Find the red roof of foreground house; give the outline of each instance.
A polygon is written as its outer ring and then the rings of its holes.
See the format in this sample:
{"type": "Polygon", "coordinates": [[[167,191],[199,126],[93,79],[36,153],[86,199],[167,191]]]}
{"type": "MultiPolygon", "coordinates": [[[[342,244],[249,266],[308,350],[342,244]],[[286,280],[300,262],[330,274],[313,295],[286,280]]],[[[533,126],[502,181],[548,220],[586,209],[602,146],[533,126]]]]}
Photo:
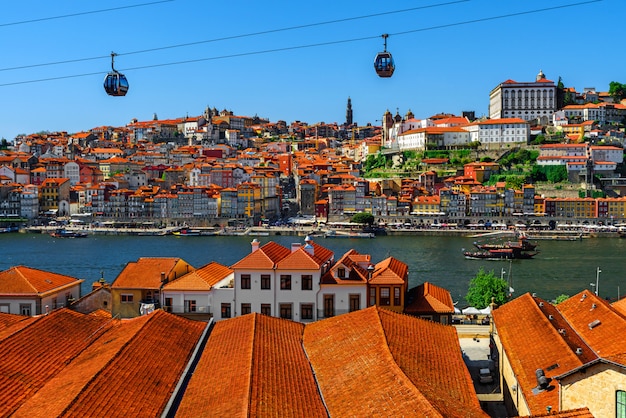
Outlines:
{"type": "Polygon", "coordinates": [[[559,397],[558,390],[549,390],[534,394],[533,389],[537,386],[535,370],[543,369],[547,379],[565,375],[585,365],[605,359],[626,366],[626,351],[622,340],[614,336],[626,334],[626,318],[604,300],[593,293],[586,290],[557,305],[553,305],[539,298],[526,294],[505,304],[492,312],[495,325],[505,353],[510,363],[522,393],[532,413],[542,413],[548,405],[558,405],[559,397]]]}
{"type": "Polygon", "coordinates": [[[372,307],[307,325],[257,314],[252,314],[218,322],[211,331],[205,323],[188,320],[159,310],[149,315],[123,321],[61,309],[35,319],[27,326],[0,341],[0,415],[38,417],[61,416],[157,416],[170,413],[180,416],[210,415],[215,416],[372,416],[383,411],[385,416],[487,417],[480,408],[469,373],[463,362],[455,328],[372,307]],[[183,385],[178,410],[167,408],[196,347],[201,347],[199,360],[187,385],[183,385]],[[199,345],[204,331],[209,333],[205,345],[199,345]]]}
{"type": "MultiPolygon", "coordinates": [[[[164,273],[166,278],[173,279],[176,277],[170,277],[176,266],[180,262],[185,263],[182,259],[165,257],[143,257],[134,262],[129,262],[112,284],[112,288],[135,289],[149,289],[160,288],[162,284],[161,278],[161,274],[164,273]]],[[[194,269],[189,265],[189,271],[194,269]]]]}
{"type": "MultiPolygon", "coordinates": [[[[1,413],[12,411],[16,416],[43,417],[67,415],[76,416],[159,416],[164,409],[206,324],[187,320],[161,311],[131,320],[116,321],[96,316],[80,314],[64,309],[43,317],[24,332],[8,340],[3,348],[4,354],[0,362],[21,359],[11,368],[17,377],[28,378],[29,385],[17,385],[17,379],[11,378],[12,390],[0,390],[6,396],[0,404],[8,406],[1,413]],[[24,356],[32,350],[32,358],[24,356]]],[[[5,363],[1,369],[8,370],[5,363]]]]}
{"type": "Polygon", "coordinates": [[[265,269],[265,270],[274,268],[277,263],[291,253],[291,250],[281,245],[274,242],[268,242],[239,261],[231,266],[232,269],[265,269]]]}
{"type": "Polygon", "coordinates": [[[443,288],[428,282],[426,282],[411,290],[413,294],[413,302],[409,305],[405,307],[405,312],[413,314],[430,313],[449,314],[454,313],[454,305],[449,291],[443,288]]]}
{"type": "Polygon", "coordinates": [[[233,270],[216,262],[212,262],[191,272],[163,286],[163,291],[186,290],[203,291],[207,291],[233,273],[233,270]]]}
{"type": "Polygon", "coordinates": [[[211,416],[327,416],[326,412],[302,344],[303,324],[255,314],[218,322],[212,332],[202,357],[186,391],[177,415],[184,416],[195,416],[200,411],[211,411],[211,416]]]}
{"type": "Polygon", "coordinates": [[[16,266],[2,272],[0,272],[0,295],[13,295],[32,296],[36,295],[40,297],[46,296],[49,292],[56,292],[66,287],[74,286],[83,282],[84,280],[71,277],[59,274],[22,266],[16,266]]]}
{"type": "Polygon", "coordinates": [[[381,308],[372,307],[367,309],[305,325],[304,345],[330,416],[377,416],[383,411],[385,416],[414,416],[483,417],[488,416],[481,410],[473,388],[471,378],[460,356],[460,346],[454,328],[386,311],[381,308]]]}

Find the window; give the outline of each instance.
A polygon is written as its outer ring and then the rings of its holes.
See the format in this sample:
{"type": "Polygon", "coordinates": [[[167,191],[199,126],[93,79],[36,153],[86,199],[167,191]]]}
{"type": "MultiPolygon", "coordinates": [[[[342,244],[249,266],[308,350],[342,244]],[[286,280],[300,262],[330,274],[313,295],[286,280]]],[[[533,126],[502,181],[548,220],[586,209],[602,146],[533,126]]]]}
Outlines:
{"type": "Polygon", "coordinates": [[[313,305],[311,304],[301,304],[301,315],[300,315],[302,320],[312,320],[313,318],[313,305]]]}
{"type": "Polygon", "coordinates": [[[394,304],[395,306],[399,306],[401,305],[400,288],[398,287],[394,287],[394,304]]]}
{"type": "Polygon", "coordinates": [[[186,300],[184,301],[185,311],[186,313],[191,312],[196,312],[197,309],[196,300],[186,300]]]}
{"type": "Polygon", "coordinates": [[[369,305],[372,306],[376,305],[376,289],[374,288],[370,288],[370,290],[369,305]]]}
{"type": "Polygon", "coordinates": [[[617,390],[619,391],[616,391],[616,418],[626,418],[626,391],[621,390],[617,390]]]}
{"type": "Polygon", "coordinates": [[[271,316],[272,312],[271,311],[271,304],[261,304],[261,314],[269,316],[271,316]]]}
{"type": "Polygon", "coordinates": [[[353,294],[349,295],[349,311],[351,312],[355,311],[360,310],[360,295],[358,294],[353,294]]]}
{"type": "Polygon", "coordinates": [[[283,290],[291,290],[291,275],[281,275],[280,278],[280,289],[283,290]]]}
{"type": "Polygon", "coordinates": [[[334,295],[327,295],[329,294],[325,295],[323,300],[324,304],[324,317],[327,318],[332,317],[335,315],[334,306],[334,295]]]}
{"type": "Polygon", "coordinates": [[[337,273],[339,278],[345,278],[345,268],[338,268],[337,273]]]}
{"type": "Polygon", "coordinates": [[[312,290],[312,275],[302,275],[301,278],[302,281],[301,286],[301,290],[312,290]]]}
{"type": "Polygon", "coordinates": [[[241,277],[241,289],[250,289],[251,287],[251,276],[248,274],[242,274],[241,277]]]}
{"type": "Polygon", "coordinates": [[[242,303],[241,306],[241,314],[244,315],[251,313],[251,304],[249,303],[242,303]]]}
{"type": "Polygon", "coordinates": [[[221,306],[221,318],[231,318],[231,307],[230,303],[222,303],[221,306]]]}
{"type": "Polygon", "coordinates": [[[261,277],[261,289],[263,290],[267,290],[271,289],[271,279],[270,275],[262,274],[261,277]]]}
{"type": "Polygon", "coordinates": [[[390,304],[390,288],[388,287],[381,287],[380,290],[380,305],[383,306],[389,306],[390,304]]]}
{"type": "Polygon", "coordinates": [[[280,304],[280,318],[287,319],[292,319],[292,305],[290,304],[280,304]]]}
{"type": "Polygon", "coordinates": [[[121,294],[121,302],[124,303],[132,303],[134,298],[133,299],[133,294],[121,294]]]}
{"type": "Polygon", "coordinates": [[[20,315],[26,316],[30,316],[31,314],[31,304],[20,304],[19,307],[20,315]]]}

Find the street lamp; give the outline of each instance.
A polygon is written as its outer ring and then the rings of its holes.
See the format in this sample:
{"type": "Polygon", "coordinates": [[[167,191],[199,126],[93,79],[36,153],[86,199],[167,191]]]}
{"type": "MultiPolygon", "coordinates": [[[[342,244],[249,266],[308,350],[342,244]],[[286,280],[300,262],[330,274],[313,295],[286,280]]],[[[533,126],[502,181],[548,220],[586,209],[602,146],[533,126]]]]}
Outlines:
{"type": "Polygon", "coordinates": [[[596,283],[590,283],[591,286],[594,287],[594,292],[597,297],[599,294],[599,276],[601,272],[600,268],[598,267],[597,266],[596,277],[596,283]]]}

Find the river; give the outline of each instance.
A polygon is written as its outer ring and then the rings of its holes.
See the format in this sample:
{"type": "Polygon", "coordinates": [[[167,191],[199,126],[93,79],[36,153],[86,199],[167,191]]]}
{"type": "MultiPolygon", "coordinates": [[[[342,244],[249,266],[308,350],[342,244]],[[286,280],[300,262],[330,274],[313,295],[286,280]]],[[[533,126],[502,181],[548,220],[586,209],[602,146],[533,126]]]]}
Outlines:
{"type": "MultiPolygon", "coordinates": [[[[549,301],[562,294],[573,295],[586,288],[593,290],[598,277],[600,296],[614,300],[618,295],[618,289],[622,294],[626,293],[626,282],[623,268],[626,239],[612,238],[591,238],[578,241],[537,240],[539,253],[534,259],[506,261],[466,260],[461,252],[465,249],[471,250],[476,238],[429,236],[380,236],[372,239],[329,238],[317,237],[316,242],[334,252],[337,260],[350,248],[364,254],[371,254],[373,262],[378,262],[391,255],[409,265],[409,286],[413,287],[427,281],[447,289],[460,307],[466,306],[464,299],[470,281],[481,267],[511,281],[515,296],[530,292],[549,301]],[[597,275],[597,267],[602,271],[597,275]]],[[[119,236],[95,235],[82,239],[54,238],[46,234],[20,233],[0,234],[0,272],[18,264],[84,279],[82,296],[90,291],[92,282],[97,281],[102,275],[111,284],[127,263],[142,257],[181,257],[196,268],[213,261],[229,266],[244,257],[251,249],[250,242],[254,237],[242,236],[210,236],[188,237],[164,236],[119,236]]],[[[295,242],[303,243],[304,237],[299,236],[256,237],[264,244],[271,240],[288,247],[295,242]]]]}

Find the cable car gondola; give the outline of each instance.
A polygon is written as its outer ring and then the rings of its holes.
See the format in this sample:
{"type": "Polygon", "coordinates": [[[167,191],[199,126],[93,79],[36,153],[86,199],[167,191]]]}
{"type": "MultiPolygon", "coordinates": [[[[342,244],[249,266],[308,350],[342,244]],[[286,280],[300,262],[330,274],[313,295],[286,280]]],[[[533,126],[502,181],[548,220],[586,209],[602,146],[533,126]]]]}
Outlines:
{"type": "Polygon", "coordinates": [[[383,34],[382,36],[384,40],[384,51],[377,54],[374,62],[374,66],[375,70],[379,77],[386,78],[391,77],[395,69],[394,61],[391,54],[386,50],[388,34],[383,34]]]}
{"type": "Polygon", "coordinates": [[[114,58],[117,54],[113,52],[111,54],[111,65],[112,71],[107,74],[104,80],[104,88],[107,94],[111,96],[125,96],[129,88],[129,84],[125,76],[114,68],[114,58]]]}

